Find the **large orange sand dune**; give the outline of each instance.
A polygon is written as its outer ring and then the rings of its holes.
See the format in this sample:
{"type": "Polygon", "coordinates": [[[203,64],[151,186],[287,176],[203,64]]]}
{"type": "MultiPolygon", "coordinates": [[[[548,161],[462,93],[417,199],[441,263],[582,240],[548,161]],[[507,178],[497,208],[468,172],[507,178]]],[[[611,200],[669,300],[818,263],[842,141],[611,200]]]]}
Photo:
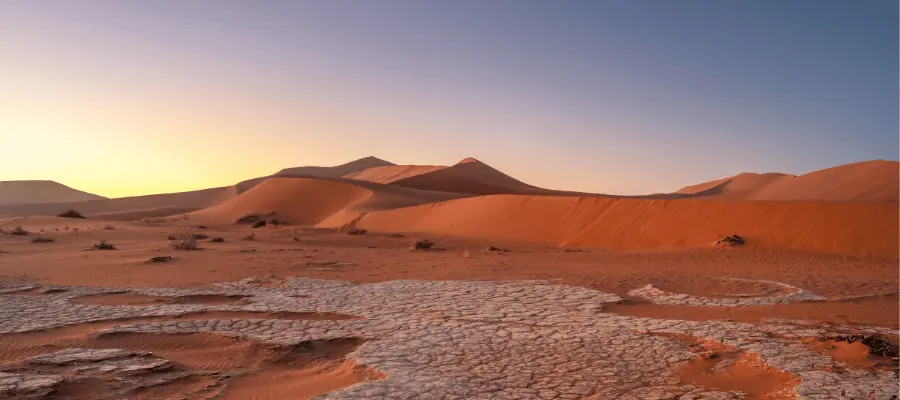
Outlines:
{"type": "Polygon", "coordinates": [[[461,199],[394,210],[370,212],[358,221],[357,226],[376,231],[424,232],[471,237],[498,238],[566,246],[585,246],[618,250],[669,249],[692,247],[709,247],[720,237],[736,233],[746,237],[751,245],[818,252],[885,257],[898,257],[898,207],[894,204],[848,204],[842,203],[721,201],[620,199],[547,196],[495,195],[461,199]]]}
{"type": "Polygon", "coordinates": [[[900,163],[894,161],[874,160],[838,166],[798,176],[774,173],[762,174],[745,173],[719,180],[683,188],[676,193],[727,199],[758,200],[799,200],[841,202],[900,202],[900,163]]]}

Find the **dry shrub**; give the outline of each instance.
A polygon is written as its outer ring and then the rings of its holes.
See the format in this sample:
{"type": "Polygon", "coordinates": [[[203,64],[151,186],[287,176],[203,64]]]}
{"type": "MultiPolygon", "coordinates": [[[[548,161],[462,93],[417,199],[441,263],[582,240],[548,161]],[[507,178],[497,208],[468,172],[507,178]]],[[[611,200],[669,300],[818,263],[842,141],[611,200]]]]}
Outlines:
{"type": "Polygon", "coordinates": [[[100,243],[93,245],[92,248],[98,250],[114,250],[116,249],[115,245],[109,243],[104,240],[101,240],[100,243]]]}
{"type": "Polygon", "coordinates": [[[358,228],[354,228],[347,231],[347,234],[352,235],[363,235],[367,233],[367,230],[365,229],[358,228]]]}
{"type": "Polygon", "coordinates": [[[210,242],[214,242],[218,243],[225,242],[225,239],[221,237],[214,237],[209,240],[210,242]]]}
{"type": "Polygon", "coordinates": [[[260,220],[262,221],[257,221],[252,224],[252,228],[257,228],[264,227],[267,225],[266,221],[264,221],[260,220]]]}
{"type": "Polygon", "coordinates": [[[411,247],[412,250],[429,250],[433,248],[434,244],[435,243],[427,239],[423,239],[423,240],[416,241],[411,247]]]}
{"type": "Polygon", "coordinates": [[[57,215],[58,217],[69,218],[74,218],[83,219],[87,218],[77,211],[73,209],[70,209],[66,211],[57,215]]]}
{"type": "Polygon", "coordinates": [[[40,236],[38,236],[31,241],[34,243],[50,243],[55,242],[55,240],[51,238],[40,236]]]}

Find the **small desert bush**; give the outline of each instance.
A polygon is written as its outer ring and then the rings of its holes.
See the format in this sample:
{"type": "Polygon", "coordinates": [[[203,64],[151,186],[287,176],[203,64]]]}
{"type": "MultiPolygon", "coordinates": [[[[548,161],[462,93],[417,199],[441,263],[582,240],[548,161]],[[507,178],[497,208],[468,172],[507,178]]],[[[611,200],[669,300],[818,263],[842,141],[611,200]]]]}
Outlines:
{"type": "Polygon", "coordinates": [[[31,241],[34,243],[51,243],[55,241],[54,239],[46,237],[40,236],[38,236],[31,241]]]}
{"type": "Polygon", "coordinates": [[[210,236],[202,234],[192,234],[191,236],[196,240],[202,240],[209,239],[210,237],[210,236]]]}
{"type": "Polygon", "coordinates": [[[115,245],[109,243],[102,239],[99,243],[95,244],[92,248],[98,250],[114,250],[116,249],[115,245]]]}
{"type": "Polygon", "coordinates": [[[73,209],[70,209],[62,213],[58,214],[58,217],[69,218],[74,218],[83,219],[87,218],[85,217],[79,212],[73,209]]]}
{"type": "Polygon", "coordinates": [[[168,262],[172,260],[172,256],[155,256],[148,260],[148,262],[153,263],[155,263],[168,262]]]}
{"type": "Polygon", "coordinates": [[[21,227],[20,225],[9,231],[9,234],[14,235],[24,236],[29,235],[29,232],[21,227]]]}
{"type": "Polygon", "coordinates": [[[218,243],[225,242],[225,239],[221,237],[214,237],[209,240],[211,242],[216,242],[218,243]]]}
{"type": "Polygon", "coordinates": [[[210,229],[207,226],[203,225],[198,225],[197,228],[200,229],[210,229]]]}
{"type": "Polygon", "coordinates": [[[104,230],[114,230],[115,228],[114,226],[110,225],[106,225],[104,228],[104,230]]]}
{"type": "Polygon", "coordinates": [[[257,215],[253,214],[249,214],[244,216],[243,216],[236,220],[236,223],[241,224],[249,224],[256,223],[260,221],[260,217],[257,215]]]}
{"type": "Polygon", "coordinates": [[[267,225],[266,221],[264,221],[260,220],[262,221],[257,221],[252,224],[252,228],[258,228],[263,227],[267,225]]]}
{"type": "Polygon", "coordinates": [[[433,248],[434,244],[433,242],[427,239],[423,239],[423,240],[416,241],[411,247],[411,249],[416,250],[428,250],[433,248]]]}
{"type": "Polygon", "coordinates": [[[347,231],[347,234],[352,235],[363,235],[367,233],[367,230],[365,229],[358,228],[354,228],[347,231]]]}

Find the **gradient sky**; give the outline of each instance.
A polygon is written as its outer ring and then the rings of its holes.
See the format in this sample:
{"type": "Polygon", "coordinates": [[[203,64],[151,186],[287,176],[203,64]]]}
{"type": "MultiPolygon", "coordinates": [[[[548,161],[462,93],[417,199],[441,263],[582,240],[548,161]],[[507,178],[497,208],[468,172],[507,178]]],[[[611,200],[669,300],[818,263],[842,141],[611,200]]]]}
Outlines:
{"type": "Polygon", "coordinates": [[[551,188],[625,194],[661,192],[746,171],[800,173],[867,159],[898,159],[898,1],[768,0],[416,1],[26,1],[0,0],[0,180],[52,179],[82,190],[113,197],[221,186],[298,165],[337,165],[369,154],[401,164],[450,164],[470,155],[530,184],[551,188]]]}

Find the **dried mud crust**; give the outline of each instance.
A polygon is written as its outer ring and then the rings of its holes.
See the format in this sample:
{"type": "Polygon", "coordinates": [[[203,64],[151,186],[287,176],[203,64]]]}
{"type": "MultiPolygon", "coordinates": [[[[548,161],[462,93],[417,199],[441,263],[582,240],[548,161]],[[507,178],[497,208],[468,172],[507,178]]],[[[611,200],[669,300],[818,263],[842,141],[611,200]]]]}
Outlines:
{"type": "Polygon", "coordinates": [[[674,293],[662,290],[649,284],[641,288],[630,291],[628,295],[644,298],[657,304],[711,307],[727,307],[760,306],[778,304],[784,304],[803,301],[821,301],[827,299],[800,288],[779,282],[731,278],[717,278],[726,281],[759,283],[773,285],[776,289],[768,293],[740,293],[732,294],[730,298],[716,297],[705,297],[674,293]]]}
{"type": "MultiPolygon", "coordinates": [[[[45,287],[49,294],[25,297],[13,293],[34,287],[0,288],[0,348],[27,337],[64,326],[106,321],[91,337],[100,339],[124,334],[137,335],[209,334],[281,346],[358,338],[360,345],[345,355],[347,360],[370,369],[382,379],[369,380],[319,395],[316,399],[405,398],[480,399],[730,399],[753,398],[739,387],[685,375],[684,369],[698,358],[696,350],[674,335],[684,335],[706,343],[717,343],[740,355],[740,362],[779,377],[768,392],[804,399],[890,399],[898,393],[896,371],[854,368],[808,346],[808,338],[893,334],[887,329],[867,328],[860,332],[841,326],[818,327],[787,321],[753,324],[719,321],[687,321],[622,316],[604,312],[605,305],[622,301],[619,296],[580,287],[553,285],[543,281],[490,282],[478,281],[425,281],[403,280],[364,284],[293,277],[274,287],[251,278],[201,290],[165,288],[131,290],[133,294],[173,298],[198,295],[245,296],[241,304],[206,304],[172,303],[141,305],[101,305],[72,303],[72,298],[109,293],[122,293],[122,289],[87,287],[45,287]],[[362,319],[313,318],[279,319],[277,312],[356,316],[362,319]],[[261,318],[244,318],[237,312],[256,312],[261,318]]],[[[0,377],[0,393],[7,396],[56,388],[77,376],[6,369],[0,377]]]]}

